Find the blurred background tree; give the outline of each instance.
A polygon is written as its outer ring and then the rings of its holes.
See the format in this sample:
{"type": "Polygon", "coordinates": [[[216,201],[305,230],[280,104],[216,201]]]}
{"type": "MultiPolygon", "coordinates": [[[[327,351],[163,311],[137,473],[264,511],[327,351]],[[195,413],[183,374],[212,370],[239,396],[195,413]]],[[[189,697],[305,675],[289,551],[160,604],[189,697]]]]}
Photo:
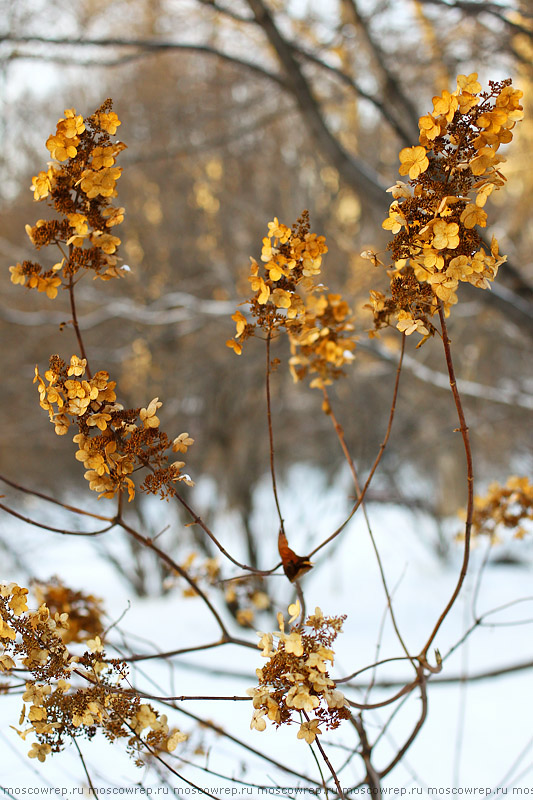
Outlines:
{"type": "MultiPolygon", "coordinates": [[[[494,230],[508,259],[490,293],[461,290],[463,301],[452,316],[451,335],[461,345],[456,366],[471,427],[479,484],[517,472],[532,473],[531,437],[526,434],[533,408],[533,381],[530,371],[533,324],[533,236],[528,211],[533,190],[529,157],[533,132],[530,112],[533,45],[533,14],[526,0],[503,5],[472,0],[341,0],[285,2],[278,0],[81,0],[74,4],[59,0],[1,0],[3,30],[0,40],[2,122],[0,252],[6,267],[0,316],[3,339],[0,413],[3,435],[0,471],[28,485],[58,489],[58,477],[66,498],[85,482],[72,468],[72,454],[46,425],[31,384],[35,363],[43,367],[56,347],[57,326],[65,320],[43,297],[9,284],[7,266],[32,255],[23,227],[45,212],[33,203],[27,187],[46,159],[42,131],[51,132],[66,107],[88,114],[110,95],[122,124],[118,134],[129,147],[120,160],[125,171],[117,189],[127,215],[121,234],[131,276],[112,287],[113,301],[88,280],[80,290],[80,321],[95,364],[105,356],[126,405],[143,406],[156,394],[165,402],[161,414],[166,429],[189,432],[197,442],[187,462],[193,477],[211,478],[210,510],[233,509],[248,563],[255,564],[258,532],[252,524],[255,488],[268,469],[263,360],[236,356],[223,343],[234,332],[230,316],[246,294],[249,256],[258,257],[267,222],[275,216],[290,226],[307,207],[314,231],[326,235],[329,248],[325,269],[329,290],[344,293],[354,309],[360,339],[352,372],[332,396],[360,470],[364,473],[381,443],[395,375],[398,337],[366,338],[371,316],[363,307],[380,274],[358,254],[365,250],[385,251],[388,235],[380,226],[391,198],[384,190],[397,180],[398,149],[418,142],[418,117],[431,109],[431,96],[453,86],[455,74],[478,71],[481,82],[511,76],[524,93],[526,115],[505,171],[510,183],[489,206],[488,239],[494,230]]],[[[456,474],[461,442],[443,449],[442,434],[456,426],[435,341],[415,353],[410,341],[405,366],[417,379],[404,385],[393,436],[370,500],[405,504],[441,519],[451,514],[464,502],[462,477],[456,474]]],[[[277,456],[281,472],[294,462],[320,465],[329,481],[337,480],[344,460],[326,417],[320,415],[321,395],[293,384],[285,364],[288,354],[280,343],[273,354],[283,361],[273,380],[277,456]]],[[[63,357],[76,351],[70,332],[65,328],[63,357]]],[[[433,546],[445,553],[446,541],[437,535],[433,546]]],[[[136,590],[148,590],[141,576],[136,590]]]]}

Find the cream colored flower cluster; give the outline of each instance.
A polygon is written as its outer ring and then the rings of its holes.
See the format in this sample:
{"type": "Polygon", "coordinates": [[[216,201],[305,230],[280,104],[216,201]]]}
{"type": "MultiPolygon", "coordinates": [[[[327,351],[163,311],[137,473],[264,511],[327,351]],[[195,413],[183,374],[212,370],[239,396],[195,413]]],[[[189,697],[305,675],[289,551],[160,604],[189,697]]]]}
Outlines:
{"type": "Polygon", "coordinates": [[[172,751],[189,737],[176,728],[170,729],[166,715],[161,715],[148,704],[140,704],[139,698],[130,692],[128,685],[122,693],[120,687],[126,673],[125,664],[106,657],[100,635],[84,640],[82,654],[73,654],[65,645],[70,625],[69,614],[61,610],[52,614],[43,602],[36,611],[29,610],[27,602],[28,589],[12,584],[0,584],[0,670],[8,680],[13,670],[24,668],[32,676],[26,681],[22,699],[23,703],[18,726],[27,725],[24,729],[13,728],[23,740],[32,735],[37,736],[27,755],[44,763],[47,756],[62,749],[72,738],[83,735],[91,738],[99,727],[110,740],[126,737],[132,753],[137,757],[146,744],[150,750],[172,751]]]}
{"type": "MultiPolygon", "coordinates": [[[[266,727],[265,717],[277,725],[290,724],[297,713],[300,717],[299,738],[311,743],[322,732],[319,726],[322,722],[329,729],[335,728],[350,715],[344,695],[336,687],[328,672],[334,661],[334,652],[330,646],[342,628],[343,617],[326,618],[317,606],[314,614],[308,617],[303,627],[292,627],[286,633],[283,615],[278,613],[279,631],[272,633],[259,633],[261,654],[268,662],[265,667],[255,670],[260,684],[246,691],[252,699],[254,709],[250,727],[263,732],[266,727]]],[[[300,614],[300,607],[298,603],[289,607],[289,626],[300,614]]]]}

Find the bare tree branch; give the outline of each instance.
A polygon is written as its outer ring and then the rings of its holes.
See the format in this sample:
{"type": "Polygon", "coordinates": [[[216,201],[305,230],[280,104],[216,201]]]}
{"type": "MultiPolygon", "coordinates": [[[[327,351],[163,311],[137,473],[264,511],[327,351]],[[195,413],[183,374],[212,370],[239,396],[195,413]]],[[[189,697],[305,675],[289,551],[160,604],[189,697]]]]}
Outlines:
{"type": "Polygon", "coordinates": [[[388,68],[386,54],[371,33],[368,23],[360,13],[355,0],[344,0],[351,13],[355,24],[362,33],[372,55],[376,69],[381,75],[383,86],[385,105],[395,108],[398,119],[407,121],[407,127],[409,131],[409,142],[416,141],[419,135],[418,126],[418,115],[415,106],[404,92],[395,74],[388,68]]]}
{"type": "MultiPolygon", "coordinates": [[[[515,9],[511,6],[504,6],[496,3],[488,2],[474,2],[474,0],[422,0],[422,2],[428,5],[436,5],[444,8],[462,10],[466,15],[477,16],[484,13],[493,16],[501,22],[510,30],[514,33],[526,34],[529,38],[533,37],[533,31],[526,26],[522,25],[514,19],[506,16],[510,11],[515,15],[515,9]]],[[[520,13],[524,16],[533,19],[532,15],[522,12],[520,13]]]]}
{"type": "Polygon", "coordinates": [[[75,39],[68,37],[51,37],[34,35],[20,36],[8,34],[1,34],[0,42],[27,43],[39,43],[75,47],[101,47],[106,48],[110,47],[117,48],[123,47],[140,49],[146,52],[179,51],[198,52],[207,55],[214,56],[233,64],[247,69],[278,84],[285,89],[289,88],[283,77],[271,72],[258,64],[231,55],[211,46],[199,44],[172,42],[167,40],[110,38],[102,39],[93,39],[89,38],[75,39]]]}
{"type": "MultiPolygon", "coordinates": [[[[197,52],[215,56],[248,69],[276,83],[291,94],[326,159],[332,163],[347,183],[361,196],[368,200],[370,205],[383,210],[387,209],[390,200],[380,176],[361,160],[348,153],[333,135],[324,118],[317,101],[295,55],[297,53],[327,69],[333,69],[303,49],[297,48],[281,36],[262,0],[248,0],[257,11],[254,19],[261,25],[275,50],[286,73],[286,77],[272,72],[256,64],[225,53],[211,46],[158,40],[109,38],[105,39],[71,39],[67,37],[19,36],[4,34],[0,40],[20,43],[41,42],[45,44],[64,46],[121,47],[139,48],[151,52],[179,50],[197,52]]],[[[501,281],[492,293],[484,293],[483,301],[493,305],[533,336],[533,288],[512,263],[507,262],[505,269],[501,271],[501,281]]],[[[362,90],[347,76],[342,77],[335,69],[337,76],[361,94],[362,90]]],[[[425,0],[442,4],[442,0],[425,0]]],[[[390,86],[397,86],[395,79],[391,78],[393,82],[390,86]]]]}
{"type": "MultiPolygon", "coordinates": [[[[148,306],[143,306],[128,298],[114,300],[78,317],[81,330],[88,330],[114,319],[123,319],[150,326],[173,325],[192,321],[199,316],[211,317],[230,316],[234,309],[234,302],[203,299],[188,293],[175,291],[167,294],[148,306]]],[[[514,388],[489,386],[475,381],[459,379],[458,385],[463,395],[509,406],[533,410],[533,395],[526,392],[517,384],[514,388]]],[[[58,325],[65,322],[65,315],[60,312],[44,311],[26,311],[0,306],[0,318],[10,323],[26,327],[38,327],[46,325],[58,325]]],[[[426,365],[406,353],[403,366],[417,378],[440,389],[449,390],[449,381],[447,375],[426,365]]],[[[372,352],[382,360],[396,365],[396,355],[377,340],[359,341],[359,346],[372,352]]]]}
{"type": "Polygon", "coordinates": [[[370,204],[382,210],[388,207],[388,197],[385,192],[385,187],[377,173],[362,161],[350,155],[333,135],[325,121],[313,92],[296,59],[292,47],[279,31],[269,11],[262,0],[247,0],[248,4],[253,12],[258,25],[263,29],[269,42],[274,49],[284,70],[290,90],[313,137],[318,143],[323,154],[361,196],[368,198],[370,204]]]}
{"type": "MultiPolygon", "coordinates": [[[[462,395],[481,399],[510,406],[533,410],[533,396],[525,392],[518,386],[512,390],[507,387],[493,387],[468,380],[458,379],[457,384],[462,395]]],[[[449,380],[448,375],[425,365],[416,359],[406,354],[404,358],[404,367],[420,380],[441,389],[449,390],[449,380]]],[[[365,342],[359,342],[359,346],[369,350],[382,359],[396,365],[397,356],[382,345],[376,340],[365,342]]]]}
{"type": "MultiPolygon", "coordinates": [[[[170,292],[148,306],[141,305],[128,298],[116,299],[78,317],[80,329],[88,330],[113,319],[123,319],[146,325],[173,325],[179,322],[189,321],[200,315],[215,317],[220,316],[230,316],[235,311],[235,303],[227,301],[205,300],[184,292],[170,292]]],[[[37,311],[27,311],[1,306],[0,311],[0,318],[10,323],[28,327],[39,327],[45,325],[59,325],[66,322],[64,313],[41,310],[37,311]]]]}
{"type": "Polygon", "coordinates": [[[379,112],[383,118],[391,127],[396,133],[402,142],[407,145],[411,143],[413,138],[411,129],[403,124],[403,120],[398,120],[391,114],[388,106],[382,102],[374,95],[365,91],[352,77],[342,70],[329,64],[304,48],[292,44],[291,46],[296,53],[317,66],[332,73],[361,98],[372,104],[379,112]]]}

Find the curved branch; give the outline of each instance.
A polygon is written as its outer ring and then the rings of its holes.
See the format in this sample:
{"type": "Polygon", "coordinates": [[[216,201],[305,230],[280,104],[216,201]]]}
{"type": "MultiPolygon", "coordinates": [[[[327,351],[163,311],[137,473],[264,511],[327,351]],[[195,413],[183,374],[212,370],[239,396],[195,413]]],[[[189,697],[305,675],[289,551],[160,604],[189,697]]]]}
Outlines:
{"type": "Polygon", "coordinates": [[[0,502],[0,508],[10,515],[36,527],[49,531],[65,535],[78,536],[96,536],[104,533],[112,529],[116,523],[112,522],[104,528],[95,531],[85,532],[59,528],[38,522],[20,513],[0,502]]]}
{"type": "MultiPolygon", "coordinates": [[[[437,5],[444,8],[461,10],[467,15],[471,15],[476,16],[483,13],[493,16],[501,22],[514,34],[524,34],[531,38],[533,35],[533,30],[506,16],[505,13],[510,11],[515,12],[512,7],[485,1],[481,3],[476,0],[421,0],[421,2],[431,5],[437,5]]],[[[527,16],[527,12],[521,11],[521,15],[527,16]]]]}
{"type": "Polygon", "coordinates": [[[417,110],[410,98],[404,91],[394,72],[387,65],[386,53],[372,34],[368,24],[359,11],[355,0],[345,0],[352,14],[354,22],[362,33],[372,55],[375,67],[382,77],[384,94],[386,102],[397,109],[397,113],[401,119],[405,118],[408,124],[410,141],[417,140],[419,135],[417,110]]]}
{"type": "MultiPolygon", "coordinates": [[[[20,36],[9,34],[2,34],[0,38],[0,43],[6,41],[20,44],[29,43],[40,43],[52,45],[77,47],[128,48],[136,48],[145,52],[158,53],[158,52],[183,51],[197,52],[207,55],[216,57],[227,62],[255,73],[276,83],[284,89],[288,88],[285,79],[281,76],[271,72],[258,64],[231,55],[208,45],[175,42],[166,40],[140,39],[105,38],[97,39],[87,38],[53,37],[34,35],[20,36]]],[[[35,58],[36,54],[31,55],[35,58]]]]}
{"type": "Polygon", "coordinates": [[[380,778],[385,777],[403,758],[405,754],[418,735],[427,717],[428,709],[427,693],[426,680],[421,673],[420,678],[421,701],[422,707],[420,715],[410,735],[402,747],[398,751],[393,759],[384,769],[379,771],[380,778]]]}
{"type": "Polygon", "coordinates": [[[402,346],[399,360],[396,372],[396,376],[388,422],[385,435],[365,483],[361,490],[361,492],[348,516],[340,526],[327,538],[311,551],[309,558],[338,536],[352,518],[365,498],[368,489],[385,450],[392,430],[392,426],[395,414],[399,387],[400,377],[402,369],[405,347],[405,335],[402,335],[402,346]]]}
{"type": "Polygon", "coordinates": [[[96,514],[67,504],[60,501],[39,491],[27,488],[8,478],[0,474],[0,481],[10,486],[18,491],[37,497],[74,513],[79,514],[103,521],[108,522],[115,522],[115,518],[96,514]]]}
{"type": "Polygon", "coordinates": [[[427,665],[427,653],[441,626],[455,602],[462,588],[468,568],[470,552],[470,542],[474,504],[473,481],[474,483],[473,465],[468,426],[467,426],[455,375],[442,301],[439,300],[439,316],[441,325],[442,337],[451,390],[453,396],[459,422],[459,430],[463,440],[467,471],[467,504],[464,537],[464,554],[460,573],[454,590],[447,604],[436,623],[433,630],[422,651],[421,656],[427,665]]]}
{"type": "Polygon", "coordinates": [[[335,167],[348,183],[352,185],[358,193],[367,198],[372,205],[381,210],[386,210],[389,204],[385,186],[376,172],[362,161],[356,159],[346,151],[332,133],[325,121],[313,92],[301,69],[290,44],[281,34],[263,0],[247,0],[258,25],[263,29],[270,44],[274,49],[284,70],[289,89],[295,100],[310,131],[324,155],[335,167]]]}
{"type": "MultiPolygon", "coordinates": [[[[533,395],[523,391],[519,386],[515,389],[505,387],[489,386],[474,381],[463,379],[457,379],[457,385],[461,395],[481,399],[495,403],[533,410],[533,395]]],[[[449,391],[449,378],[447,374],[429,367],[406,353],[404,357],[404,369],[408,371],[418,379],[423,382],[444,390],[449,391]]],[[[369,342],[361,341],[357,346],[366,349],[385,361],[394,363],[396,358],[394,354],[375,339],[369,342]]]]}
{"type": "Polygon", "coordinates": [[[122,518],[117,518],[117,524],[121,526],[126,532],[142,545],[154,551],[159,557],[165,563],[179,574],[199,596],[204,602],[215,619],[219,627],[224,640],[230,640],[231,637],[226,627],[219,614],[205,593],[189,575],[186,570],[182,567],[173,559],[156,545],[154,541],[144,536],[127,524],[122,518]]]}

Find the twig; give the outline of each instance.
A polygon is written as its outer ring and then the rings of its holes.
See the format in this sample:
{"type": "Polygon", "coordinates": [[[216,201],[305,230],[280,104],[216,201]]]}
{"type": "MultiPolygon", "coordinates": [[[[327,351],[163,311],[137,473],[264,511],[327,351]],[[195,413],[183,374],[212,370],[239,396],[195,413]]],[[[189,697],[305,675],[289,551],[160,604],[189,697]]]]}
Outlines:
{"type": "Polygon", "coordinates": [[[279,566],[281,561],[269,570],[260,570],[250,565],[244,564],[235,559],[223,546],[201,517],[196,513],[182,496],[175,490],[174,486],[172,486],[176,500],[185,508],[192,518],[194,523],[198,524],[219,550],[227,559],[240,568],[252,574],[266,576],[271,574],[279,566]]]}
{"type": "Polygon", "coordinates": [[[43,529],[48,531],[65,535],[78,536],[97,536],[111,530],[115,525],[114,521],[104,528],[94,531],[87,532],[81,531],[76,531],[58,528],[42,523],[40,523],[10,508],[2,503],[0,503],[0,508],[11,515],[29,524],[43,529]]]}
{"type": "Polygon", "coordinates": [[[360,710],[371,710],[385,707],[391,704],[405,695],[410,693],[420,682],[417,676],[417,679],[403,685],[402,689],[400,690],[391,697],[383,701],[376,703],[360,703],[346,699],[350,707],[359,709],[360,710]]]}
{"type": "Polygon", "coordinates": [[[342,524],[328,537],[316,547],[309,555],[310,558],[340,534],[354,515],[364,499],[369,486],[382,457],[388,442],[392,429],[392,425],[394,418],[399,387],[399,384],[405,348],[405,336],[403,333],[400,357],[396,372],[396,376],[390,412],[386,432],[373,465],[365,483],[361,490],[360,496],[356,501],[349,514],[342,524]]]}
{"type": "Polygon", "coordinates": [[[48,502],[59,506],[74,513],[91,517],[103,521],[110,522],[114,522],[115,518],[96,514],[62,502],[50,496],[36,490],[25,487],[12,480],[0,474],[0,481],[10,486],[18,491],[40,498],[48,502]]]}
{"type": "Polygon", "coordinates": [[[71,273],[69,277],[68,287],[70,303],[72,315],[72,322],[80,350],[80,357],[86,361],[85,371],[90,381],[91,378],[91,372],[88,361],[78,322],[75,300],[74,289],[75,284],[71,273]]]}
{"type": "Polygon", "coordinates": [[[269,441],[270,469],[272,484],[272,488],[276,507],[280,523],[281,530],[284,531],[284,523],[281,511],[277,489],[275,469],[274,452],[274,443],[272,423],[270,382],[271,364],[270,358],[271,342],[271,330],[269,329],[266,341],[266,367],[265,384],[269,441]]]}
{"type": "Polygon", "coordinates": [[[427,694],[426,679],[423,673],[422,667],[420,667],[419,679],[422,706],[421,713],[410,735],[402,747],[398,751],[393,759],[384,769],[379,771],[380,778],[384,777],[403,759],[405,754],[416,738],[424,723],[427,717],[428,707],[427,694]]]}
{"type": "Polygon", "coordinates": [[[167,659],[184,654],[211,649],[227,644],[233,643],[231,638],[218,640],[214,642],[195,646],[176,649],[164,652],[159,652],[148,654],[136,654],[122,659],[130,663],[158,659],[167,659]]]}
{"type": "Polygon", "coordinates": [[[94,786],[84,758],[77,741],[75,736],[71,736],[73,742],[75,746],[82,764],[83,768],[93,797],[98,797],[94,786]]]}
{"type": "MultiPolygon", "coordinates": [[[[324,749],[317,735],[315,741],[323,759],[329,769],[335,783],[337,789],[338,795],[341,800],[344,800],[344,794],[341,787],[336,773],[324,750],[324,749]]],[[[303,710],[303,715],[309,723],[309,717],[307,713],[303,710]]]]}
{"type": "Polygon", "coordinates": [[[361,755],[367,771],[365,781],[372,793],[375,794],[380,794],[380,782],[379,775],[373,766],[371,759],[372,751],[372,747],[369,742],[363,722],[362,713],[357,716],[352,716],[352,722],[358,733],[361,745],[361,755]]]}
{"type": "Polygon", "coordinates": [[[356,469],[352,458],[345,441],[344,432],[334,413],[326,387],[323,385],[322,389],[327,412],[333,424],[346,460],[350,469],[354,483],[357,499],[360,503],[371,542],[377,562],[382,584],[383,586],[394,630],[401,645],[416,672],[417,667],[409,652],[404,640],[400,632],[392,604],[392,599],[389,590],[382,560],[373,532],[360,486],[356,469]]]}
{"type": "Polygon", "coordinates": [[[159,557],[163,561],[185,579],[194,591],[200,596],[211,612],[219,626],[224,640],[228,640],[231,638],[223,621],[218,613],[205,593],[180,565],[161,549],[150,539],[142,535],[130,526],[121,518],[117,518],[117,523],[136,540],[148,548],[154,551],[159,557]]]}
{"type": "Polygon", "coordinates": [[[230,734],[221,727],[209,720],[205,720],[192,712],[175,705],[171,701],[163,704],[167,705],[199,723],[204,727],[209,729],[233,742],[244,749],[263,759],[265,761],[277,767],[283,771],[296,777],[303,779],[316,786],[320,786],[320,783],[309,777],[286,765],[258,750],[230,734]]]}
{"type": "Polygon", "coordinates": [[[427,662],[427,653],[438,632],[459,594],[466,576],[469,562],[471,530],[474,505],[474,497],[473,484],[474,480],[472,455],[468,429],[465,418],[460,395],[457,386],[451,351],[450,343],[445,318],[442,301],[439,300],[439,314],[441,325],[442,339],[451,388],[460,425],[459,430],[463,440],[467,469],[467,505],[464,538],[464,552],[462,565],[458,581],[450,599],[439,618],[421,653],[422,659],[427,662]]]}

